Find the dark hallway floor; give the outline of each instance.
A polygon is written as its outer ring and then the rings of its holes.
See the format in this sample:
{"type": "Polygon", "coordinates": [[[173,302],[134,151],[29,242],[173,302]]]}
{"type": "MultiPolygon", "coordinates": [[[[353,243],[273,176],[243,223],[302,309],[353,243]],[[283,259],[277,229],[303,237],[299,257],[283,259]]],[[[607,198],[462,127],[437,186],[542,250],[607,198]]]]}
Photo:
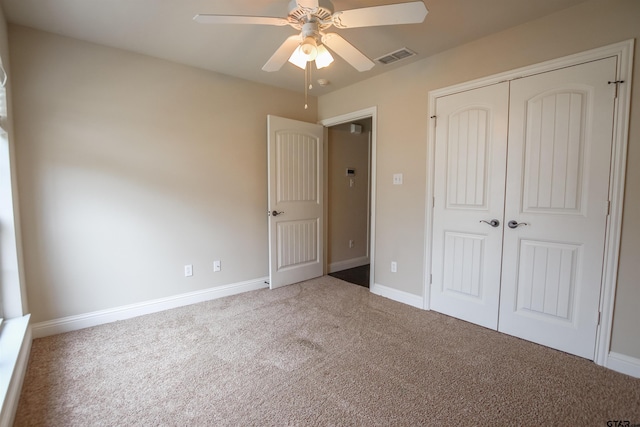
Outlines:
{"type": "Polygon", "coordinates": [[[332,273],[328,274],[331,276],[345,281],[369,288],[370,272],[370,265],[369,264],[353,268],[332,273]]]}

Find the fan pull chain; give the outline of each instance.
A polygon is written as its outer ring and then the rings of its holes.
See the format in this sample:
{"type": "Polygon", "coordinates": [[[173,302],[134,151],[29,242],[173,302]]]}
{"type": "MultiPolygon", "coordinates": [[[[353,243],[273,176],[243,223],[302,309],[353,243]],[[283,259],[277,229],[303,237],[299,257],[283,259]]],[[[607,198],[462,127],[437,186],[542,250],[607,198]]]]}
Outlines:
{"type": "Polygon", "coordinates": [[[305,75],[305,107],[304,105],[305,110],[308,109],[308,91],[313,89],[312,78],[312,72],[311,61],[307,61],[305,65],[304,73],[305,75]]]}
{"type": "Polygon", "coordinates": [[[304,76],[305,74],[305,104],[304,106],[305,110],[308,109],[308,103],[307,105],[308,95],[308,75],[307,71],[309,67],[308,62],[305,65],[304,76]]]}
{"type": "Polygon", "coordinates": [[[308,91],[312,89],[313,89],[312,80],[312,70],[311,63],[312,62],[308,61],[305,66],[304,72],[305,76],[305,107],[304,105],[305,110],[308,109],[308,91]]]}

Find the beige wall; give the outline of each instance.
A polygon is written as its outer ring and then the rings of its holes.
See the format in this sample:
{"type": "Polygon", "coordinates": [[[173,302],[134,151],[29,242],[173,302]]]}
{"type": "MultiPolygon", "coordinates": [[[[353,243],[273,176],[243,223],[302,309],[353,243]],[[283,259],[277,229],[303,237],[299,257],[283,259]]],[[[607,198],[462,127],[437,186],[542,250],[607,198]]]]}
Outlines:
{"type": "Polygon", "coordinates": [[[328,132],[329,141],[328,182],[328,262],[329,266],[368,256],[367,238],[368,234],[369,158],[369,133],[370,125],[363,127],[362,134],[351,134],[349,124],[344,124],[331,127],[328,132]],[[346,168],[355,168],[357,174],[353,177],[346,176],[346,168]],[[349,248],[349,240],[354,240],[354,248],[349,248]],[[350,186],[351,179],[355,185],[350,186]]]}
{"type": "MultiPolygon", "coordinates": [[[[426,147],[428,119],[427,93],[432,90],[640,36],[640,2],[636,0],[594,0],[445,52],[321,97],[318,104],[319,118],[324,119],[378,105],[377,150],[377,189],[375,283],[418,295],[422,295],[425,237],[426,147]],[[392,175],[397,172],[404,172],[404,186],[392,186],[392,175]],[[398,274],[389,273],[389,265],[392,260],[398,261],[398,274]]],[[[612,346],[613,351],[640,359],[640,334],[638,308],[640,301],[640,265],[637,255],[640,251],[640,224],[634,219],[640,217],[640,174],[634,165],[640,164],[640,117],[637,110],[640,103],[640,56],[636,42],[631,121],[622,244],[612,346]]]]}
{"type": "Polygon", "coordinates": [[[11,25],[9,35],[13,79],[18,176],[21,201],[26,276],[32,321],[39,322],[265,277],[268,273],[267,199],[266,120],[267,113],[315,123],[317,111],[315,98],[310,99],[310,109],[305,111],[303,95],[252,83],[177,64],[11,25]],[[184,264],[194,264],[194,277],[184,278],[184,264]],[[212,273],[212,260],[222,260],[222,272],[212,273]]]}

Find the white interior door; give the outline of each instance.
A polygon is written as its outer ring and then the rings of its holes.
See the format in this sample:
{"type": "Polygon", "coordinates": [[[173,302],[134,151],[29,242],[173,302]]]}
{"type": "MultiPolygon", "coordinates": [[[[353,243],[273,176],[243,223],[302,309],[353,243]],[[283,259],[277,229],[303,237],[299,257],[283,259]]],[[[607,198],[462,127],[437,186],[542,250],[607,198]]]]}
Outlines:
{"type": "Polygon", "coordinates": [[[615,87],[606,83],[616,76],[616,58],[608,58],[512,81],[511,87],[508,170],[504,221],[515,221],[520,224],[517,228],[505,227],[499,331],[591,359],[594,357],[602,274],[605,232],[608,212],[609,179],[615,87]]]}
{"type": "Polygon", "coordinates": [[[501,263],[507,139],[507,121],[509,89],[508,83],[502,83],[438,98],[436,102],[435,183],[434,194],[432,264],[431,309],[493,329],[497,329],[500,286],[500,267],[501,263]]]}
{"type": "Polygon", "coordinates": [[[269,244],[269,281],[271,289],[321,276],[324,268],[323,259],[323,126],[268,115],[268,180],[269,244]]]}

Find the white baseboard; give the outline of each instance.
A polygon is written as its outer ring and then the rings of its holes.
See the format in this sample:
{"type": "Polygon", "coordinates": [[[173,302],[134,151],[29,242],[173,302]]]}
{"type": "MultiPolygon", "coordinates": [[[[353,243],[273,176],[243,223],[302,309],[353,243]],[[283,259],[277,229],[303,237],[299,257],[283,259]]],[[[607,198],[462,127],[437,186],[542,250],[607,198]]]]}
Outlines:
{"type": "Polygon", "coordinates": [[[31,348],[32,340],[31,330],[29,326],[29,321],[30,315],[26,315],[21,318],[10,319],[4,322],[0,339],[0,346],[3,352],[0,356],[1,388],[0,394],[2,399],[0,403],[0,426],[9,426],[13,425],[16,412],[28,363],[31,348]]]}
{"type": "Polygon", "coordinates": [[[375,294],[418,308],[423,309],[424,305],[423,297],[378,284],[374,284],[370,291],[375,294]]]}
{"type": "Polygon", "coordinates": [[[86,328],[153,313],[215,299],[260,289],[267,288],[268,277],[264,277],[250,281],[216,287],[159,299],[78,315],[71,316],[33,324],[32,329],[33,339],[86,328]]]}
{"type": "Polygon", "coordinates": [[[335,262],[328,265],[328,273],[332,273],[348,269],[362,266],[370,263],[369,257],[360,257],[347,260],[343,261],[335,262]]]}
{"type": "Polygon", "coordinates": [[[605,366],[610,369],[619,372],[638,378],[640,378],[640,359],[613,352],[609,352],[605,366]]]}

